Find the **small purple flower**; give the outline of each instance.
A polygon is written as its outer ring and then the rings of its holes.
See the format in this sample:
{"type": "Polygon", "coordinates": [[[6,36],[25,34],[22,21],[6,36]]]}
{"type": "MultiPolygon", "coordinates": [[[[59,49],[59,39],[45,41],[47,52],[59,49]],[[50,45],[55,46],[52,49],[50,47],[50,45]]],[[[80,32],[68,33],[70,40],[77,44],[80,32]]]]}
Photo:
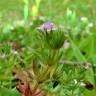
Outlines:
{"type": "Polygon", "coordinates": [[[49,23],[46,23],[42,25],[39,27],[37,28],[42,31],[46,31],[49,32],[53,29],[54,25],[52,22],[47,22],[49,23]]]}
{"type": "Polygon", "coordinates": [[[66,41],[64,43],[64,47],[67,48],[70,46],[70,42],[66,41]]]}

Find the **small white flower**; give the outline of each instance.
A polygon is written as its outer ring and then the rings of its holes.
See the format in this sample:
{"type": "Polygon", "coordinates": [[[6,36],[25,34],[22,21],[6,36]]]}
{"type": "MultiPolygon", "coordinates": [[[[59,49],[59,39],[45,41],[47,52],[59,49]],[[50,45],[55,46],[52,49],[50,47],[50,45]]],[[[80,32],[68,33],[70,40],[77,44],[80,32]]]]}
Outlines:
{"type": "Polygon", "coordinates": [[[93,23],[89,23],[88,26],[89,28],[90,26],[90,28],[94,26],[93,23]]]}
{"type": "Polygon", "coordinates": [[[86,84],[82,82],[80,84],[81,87],[84,87],[86,84]]]}
{"type": "Polygon", "coordinates": [[[74,79],[74,83],[77,84],[78,83],[76,79],[74,79]]]}
{"type": "Polygon", "coordinates": [[[17,54],[19,53],[15,50],[11,50],[11,53],[16,54],[17,54]]]}
{"type": "Polygon", "coordinates": [[[9,28],[12,30],[15,28],[12,26],[9,28]]]}
{"type": "Polygon", "coordinates": [[[81,21],[87,21],[89,19],[86,17],[81,17],[81,21]]]}
{"type": "Polygon", "coordinates": [[[6,54],[0,54],[0,58],[2,58],[2,59],[6,57],[6,54]]]}

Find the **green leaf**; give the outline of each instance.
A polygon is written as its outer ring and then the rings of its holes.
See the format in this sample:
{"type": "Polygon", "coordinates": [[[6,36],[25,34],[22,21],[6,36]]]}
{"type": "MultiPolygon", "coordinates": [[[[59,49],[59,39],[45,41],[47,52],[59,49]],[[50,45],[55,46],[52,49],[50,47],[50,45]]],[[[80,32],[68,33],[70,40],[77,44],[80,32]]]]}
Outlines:
{"type": "Polygon", "coordinates": [[[12,89],[8,89],[3,87],[4,88],[0,88],[0,96],[21,96],[21,94],[15,89],[17,88],[12,89]]]}
{"type": "Polygon", "coordinates": [[[84,96],[96,96],[96,91],[95,90],[89,91],[90,90],[85,90],[84,92],[84,96]]]}
{"type": "Polygon", "coordinates": [[[72,50],[73,48],[73,53],[75,57],[78,61],[85,62],[86,60],[84,56],[82,54],[79,48],[78,49],[78,45],[77,47],[71,39],[72,50]]]}

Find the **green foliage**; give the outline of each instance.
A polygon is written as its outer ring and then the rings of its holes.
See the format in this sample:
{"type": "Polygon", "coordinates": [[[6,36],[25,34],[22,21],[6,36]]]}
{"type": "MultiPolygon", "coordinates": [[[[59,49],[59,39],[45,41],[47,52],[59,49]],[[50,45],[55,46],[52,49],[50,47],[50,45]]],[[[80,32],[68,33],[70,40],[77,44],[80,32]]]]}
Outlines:
{"type": "MultiPolygon", "coordinates": [[[[30,18],[30,1],[26,0],[24,0],[24,16],[23,20],[10,23],[5,23],[4,25],[0,26],[0,96],[21,96],[17,90],[16,88],[18,81],[14,81],[15,79],[13,74],[14,66],[22,71],[23,69],[25,73],[28,68],[31,68],[31,79],[29,75],[28,80],[29,78],[30,82],[32,89],[35,81],[41,89],[49,96],[83,96],[81,95],[88,96],[95,96],[96,94],[96,67],[92,66],[96,63],[96,43],[95,45],[96,39],[96,32],[95,34],[96,28],[95,29],[96,24],[95,19],[96,17],[92,16],[88,13],[90,8],[86,8],[87,4],[82,5],[82,2],[76,1],[74,5],[69,0],[65,0],[64,2],[54,0],[42,1],[44,0],[35,0],[35,6],[32,11],[32,16],[37,18],[31,21],[30,18]],[[44,24],[45,20],[47,23],[47,19],[51,19],[56,23],[57,23],[56,27],[59,26],[56,30],[52,30],[48,33],[45,29],[44,32],[38,31],[37,29],[40,25],[44,24]],[[41,18],[42,19],[39,18],[40,12],[44,14],[46,14],[46,20],[41,18]],[[64,64],[60,61],[64,61],[65,60],[72,61],[73,65],[71,64],[64,64]],[[77,8],[81,8],[82,9],[84,13],[79,13],[79,9],[77,13],[77,8]],[[62,11],[63,7],[68,10],[63,14],[62,11]],[[66,47],[64,44],[65,42],[69,42],[70,45],[66,47]],[[91,63],[91,67],[87,68],[89,67],[83,64],[91,63]],[[73,61],[77,62],[81,63],[75,66],[73,61]],[[87,88],[87,84],[91,86],[92,88],[91,90],[87,88]],[[84,15],[85,14],[86,14],[87,17],[80,17],[84,15]],[[60,18],[58,18],[59,12],[61,12],[60,14],[60,18]],[[42,10],[42,6],[46,5],[45,6],[42,10]],[[86,85],[82,86],[82,84],[83,83],[86,85]],[[61,8],[56,6],[61,6],[61,8]],[[51,7],[51,3],[53,4],[51,7]],[[49,11],[50,8],[50,13],[49,11]]],[[[90,5],[93,9],[90,10],[92,10],[92,14],[96,14],[93,12],[95,7],[90,5]]],[[[87,1],[92,3],[91,0],[87,1]]],[[[95,2],[93,5],[96,4],[95,2]]],[[[85,0],[84,3],[86,3],[85,0]]],[[[33,0],[32,3],[34,2],[33,0]]]]}
{"type": "Polygon", "coordinates": [[[63,46],[65,37],[64,36],[64,32],[58,32],[60,31],[56,32],[53,32],[48,34],[47,32],[46,35],[46,40],[49,46],[53,49],[57,49],[62,47],[63,46]]]}
{"type": "Polygon", "coordinates": [[[15,89],[16,88],[12,89],[0,88],[0,96],[21,96],[21,94],[15,89]]]}

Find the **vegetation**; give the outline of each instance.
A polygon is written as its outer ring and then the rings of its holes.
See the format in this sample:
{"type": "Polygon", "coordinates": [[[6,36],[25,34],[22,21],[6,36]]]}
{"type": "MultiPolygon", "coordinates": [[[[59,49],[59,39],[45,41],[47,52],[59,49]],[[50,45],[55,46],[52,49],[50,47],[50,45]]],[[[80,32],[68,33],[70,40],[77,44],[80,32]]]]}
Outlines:
{"type": "Polygon", "coordinates": [[[66,0],[17,0],[15,1],[11,0],[7,1],[5,0],[1,0],[0,3],[0,41],[0,96],[96,96],[96,43],[95,45],[96,39],[96,11],[95,12],[96,6],[96,0],[72,0],[74,1],[66,0]]]}

